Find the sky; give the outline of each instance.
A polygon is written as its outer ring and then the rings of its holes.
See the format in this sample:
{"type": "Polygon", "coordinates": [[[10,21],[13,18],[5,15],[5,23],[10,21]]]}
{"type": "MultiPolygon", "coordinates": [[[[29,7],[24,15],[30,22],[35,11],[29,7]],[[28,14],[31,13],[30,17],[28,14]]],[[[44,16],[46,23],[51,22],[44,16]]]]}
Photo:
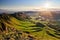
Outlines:
{"type": "Polygon", "coordinates": [[[37,9],[50,8],[60,8],[60,0],[0,0],[0,9],[13,10],[19,10],[17,11],[26,10],[33,10],[37,9]]]}

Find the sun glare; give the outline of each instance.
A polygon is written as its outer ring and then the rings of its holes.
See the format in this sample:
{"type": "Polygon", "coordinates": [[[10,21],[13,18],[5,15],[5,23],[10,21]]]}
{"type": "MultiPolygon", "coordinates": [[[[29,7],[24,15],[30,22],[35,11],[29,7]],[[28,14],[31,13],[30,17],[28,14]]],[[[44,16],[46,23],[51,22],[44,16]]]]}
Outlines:
{"type": "Polygon", "coordinates": [[[47,9],[51,8],[51,4],[49,3],[45,3],[43,7],[46,9],[47,9]]]}

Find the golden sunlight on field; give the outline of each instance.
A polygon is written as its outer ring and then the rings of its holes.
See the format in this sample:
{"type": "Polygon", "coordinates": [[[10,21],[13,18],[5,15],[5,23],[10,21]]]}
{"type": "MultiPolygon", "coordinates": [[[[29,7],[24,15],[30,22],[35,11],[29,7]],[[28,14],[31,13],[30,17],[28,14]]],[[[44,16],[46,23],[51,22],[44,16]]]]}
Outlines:
{"type": "Polygon", "coordinates": [[[41,15],[46,17],[49,18],[53,18],[53,14],[52,16],[51,11],[43,11],[42,10],[41,15]]]}

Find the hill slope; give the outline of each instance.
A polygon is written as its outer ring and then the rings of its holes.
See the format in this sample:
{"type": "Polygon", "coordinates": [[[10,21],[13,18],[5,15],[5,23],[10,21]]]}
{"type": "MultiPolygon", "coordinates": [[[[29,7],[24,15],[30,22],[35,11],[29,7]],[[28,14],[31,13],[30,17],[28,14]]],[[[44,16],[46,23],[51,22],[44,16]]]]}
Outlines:
{"type": "Polygon", "coordinates": [[[54,26],[56,25],[53,25],[48,22],[44,21],[43,23],[43,21],[33,20],[35,21],[31,20],[31,18],[27,15],[23,13],[19,12],[18,13],[12,14],[5,14],[7,13],[0,14],[0,39],[2,40],[6,40],[4,39],[9,40],[59,40],[60,38],[60,31],[56,29],[59,29],[54,26]],[[49,23],[49,24],[48,25],[48,23],[49,23]],[[47,37],[48,37],[48,38],[47,39],[47,37]]]}

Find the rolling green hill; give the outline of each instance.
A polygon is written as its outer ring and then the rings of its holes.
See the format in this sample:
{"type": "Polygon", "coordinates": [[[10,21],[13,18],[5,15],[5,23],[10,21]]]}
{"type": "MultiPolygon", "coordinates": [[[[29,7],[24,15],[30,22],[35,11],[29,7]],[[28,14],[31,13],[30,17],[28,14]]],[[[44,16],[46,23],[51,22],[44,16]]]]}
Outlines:
{"type": "Polygon", "coordinates": [[[59,27],[60,25],[57,25],[60,23],[56,22],[58,23],[55,22],[55,24],[51,22],[52,23],[45,21],[40,21],[32,19],[27,15],[23,13],[19,12],[18,13],[10,14],[5,14],[7,13],[0,14],[0,39],[3,40],[60,40],[60,28],[59,27]],[[53,25],[52,26],[52,24],[53,24],[53,25]]]}

